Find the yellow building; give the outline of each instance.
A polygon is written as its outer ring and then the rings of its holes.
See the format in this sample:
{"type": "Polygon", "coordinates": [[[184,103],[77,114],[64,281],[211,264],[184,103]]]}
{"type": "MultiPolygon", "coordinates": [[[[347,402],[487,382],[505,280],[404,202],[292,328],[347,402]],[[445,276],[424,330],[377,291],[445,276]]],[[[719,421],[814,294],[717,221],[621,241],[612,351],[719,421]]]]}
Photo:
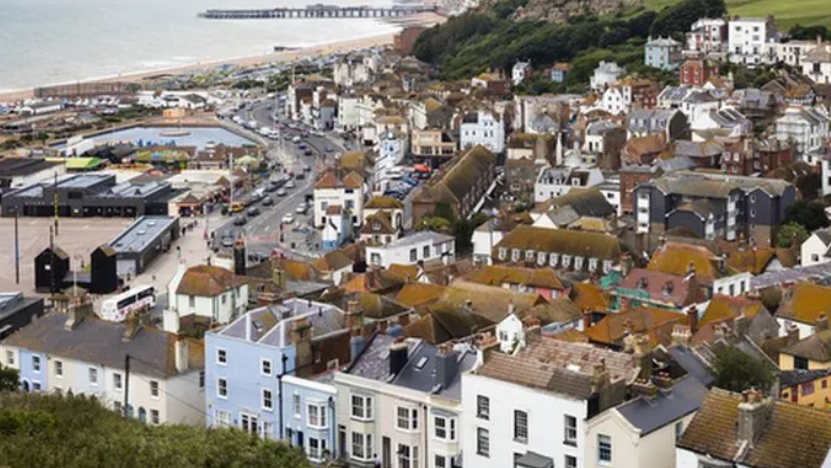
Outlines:
{"type": "Polygon", "coordinates": [[[780,382],[780,395],[782,400],[794,402],[801,405],[827,409],[831,408],[831,386],[828,384],[831,379],[831,370],[827,369],[820,369],[816,370],[790,370],[781,372],[779,376],[780,382]]]}
{"type": "Polygon", "coordinates": [[[831,369],[831,330],[827,330],[827,321],[823,318],[818,321],[816,327],[817,332],[789,346],[782,349],[779,354],[779,366],[782,371],[797,370],[808,370],[831,369]]]}

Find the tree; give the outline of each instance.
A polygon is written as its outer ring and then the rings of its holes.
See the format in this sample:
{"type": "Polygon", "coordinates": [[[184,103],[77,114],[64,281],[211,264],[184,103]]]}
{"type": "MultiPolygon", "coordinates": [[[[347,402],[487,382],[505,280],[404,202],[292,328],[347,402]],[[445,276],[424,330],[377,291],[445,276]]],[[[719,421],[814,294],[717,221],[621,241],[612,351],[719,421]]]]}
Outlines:
{"type": "Polygon", "coordinates": [[[714,386],[736,392],[740,392],[753,387],[767,391],[773,383],[775,378],[773,372],[760,361],[754,359],[737,348],[731,347],[724,347],[715,352],[714,372],[715,376],[714,386]]]}
{"type": "Polygon", "coordinates": [[[0,370],[0,392],[9,392],[16,391],[19,387],[19,374],[18,370],[12,368],[6,367],[2,367],[0,370]]]}
{"type": "Polygon", "coordinates": [[[811,235],[803,225],[792,222],[781,226],[778,232],[776,241],[779,248],[789,248],[795,245],[800,245],[811,235]]]}
{"type": "Polygon", "coordinates": [[[446,219],[438,216],[431,216],[429,217],[423,217],[416,225],[414,230],[418,231],[451,232],[453,224],[446,219]]]}
{"type": "Polygon", "coordinates": [[[312,468],[303,454],[284,443],[255,437],[237,429],[208,429],[201,427],[178,425],[149,426],[136,420],[126,419],[105,408],[95,398],[23,393],[8,393],[0,396],[0,466],[35,466],[45,468],[92,468],[96,467],[149,468],[153,467],[214,468],[248,467],[257,468],[312,468]]]}
{"type": "Polygon", "coordinates": [[[723,16],[726,12],[726,6],[723,0],[685,0],[681,2],[663,9],[657,16],[652,24],[650,31],[652,36],[671,36],[675,34],[683,34],[685,31],[689,31],[692,24],[700,18],[709,17],[713,18],[723,16]]]}
{"type": "Polygon", "coordinates": [[[785,223],[796,223],[802,225],[807,231],[811,232],[815,230],[829,226],[829,220],[825,213],[825,208],[821,203],[812,201],[800,200],[786,208],[785,213],[785,223]]]}

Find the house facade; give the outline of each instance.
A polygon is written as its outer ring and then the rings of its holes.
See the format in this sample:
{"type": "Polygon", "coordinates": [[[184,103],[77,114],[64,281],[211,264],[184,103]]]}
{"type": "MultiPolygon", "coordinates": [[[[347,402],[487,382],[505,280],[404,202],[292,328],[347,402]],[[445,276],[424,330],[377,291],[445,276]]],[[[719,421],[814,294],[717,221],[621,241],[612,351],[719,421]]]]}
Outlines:
{"type": "Polygon", "coordinates": [[[455,258],[455,242],[454,237],[429,231],[423,231],[390,242],[384,245],[367,245],[366,250],[366,257],[369,264],[377,267],[388,268],[393,264],[408,265],[416,264],[420,262],[440,261],[444,263],[452,263],[455,258]]]}
{"type": "Polygon", "coordinates": [[[681,62],[681,57],[682,45],[670,37],[664,38],[660,37],[655,39],[649,38],[645,46],[645,53],[644,62],[646,66],[657,68],[663,70],[676,70],[681,62]]]}

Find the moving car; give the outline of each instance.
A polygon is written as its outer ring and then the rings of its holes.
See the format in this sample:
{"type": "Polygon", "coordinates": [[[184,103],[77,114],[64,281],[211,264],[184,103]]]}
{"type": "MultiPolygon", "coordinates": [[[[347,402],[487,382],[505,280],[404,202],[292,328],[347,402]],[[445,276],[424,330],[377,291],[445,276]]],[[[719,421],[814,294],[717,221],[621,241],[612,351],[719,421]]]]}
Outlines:
{"type": "Polygon", "coordinates": [[[270,197],[267,197],[262,203],[263,206],[271,206],[274,204],[274,200],[270,197]]]}
{"type": "Polygon", "coordinates": [[[294,215],[290,214],[292,213],[287,213],[287,214],[283,216],[282,221],[283,224],[292,224],[294,221],[295,220],[294,215]]]}
{"type": "Polygon", "coordinates": [[[228,248],[233,247],[234,243],[234,238],[230,236],[226,236],[221,239],[220,243],[222,247],[228,248]]]}
{"type": "Polygon", "coordinates": [[[237,226],[242,226],[246,224],[247,223],[247,219],[244,215],[236,218],[234,220],[233,224],[237,226]]]}
{"type": "Polygon", "coordinates": [[[312,156],[314,154],[312,150],[311,149],[307,149],[304,151],[304,155],[307,156],[312,156]]]}
{"type": "Polygon", "coordinates": [[[305,203],[301,203],[303,204],[298,205],[295,211],[297,214],[304,215],[308,212],[308,207],[305,203]]]}
{"type": "Polygon", "coordinates": [[[287,189],[292,189],[296,187],[296,185],[294,181],[293,180],[289,180],[284,186],[287,189]]]}
{"type": "Polygon", "coordinates": [[[287,193],[286,189],[282,188],[280,188],[276,193],[277,196],[279,197],[283,197],[287,195],[287,193]]]}
{"type": "Polygon", "coordinates": [[[259,215],[261,213],[260,212],[259,208],[255,207],[251,207],[247,212],[247,215],[250,217],[255,217],[259,215]]]}

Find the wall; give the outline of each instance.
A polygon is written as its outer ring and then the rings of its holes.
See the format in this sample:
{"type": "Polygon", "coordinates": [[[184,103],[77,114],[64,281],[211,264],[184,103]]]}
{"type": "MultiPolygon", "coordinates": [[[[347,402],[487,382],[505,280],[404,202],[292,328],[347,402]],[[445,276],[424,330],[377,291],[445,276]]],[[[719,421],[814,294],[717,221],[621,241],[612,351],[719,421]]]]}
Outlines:
{"type": "MultiPolygon", "coordinates": [[[[283,386],[284,396],[282,409],[284,416],[284,427],[293,431],[292,438],[288,441],[293,445],[298,446],[299,439],[298,431],[303,434],[303,447],[309,448],[308,437],[313,437],[319,440],[325,440],[326,449],[331,453],[330,458],[338,457],[336,444],[337,424],[336,409],[337,393],[336,388],[332,385],[302,379],[287,375],[283,380],[283,386]],[[308,404],[325,407],[326,417],[326,427],[321,429],[308,427],[308,404]],[[300,413],[295,415],[294,406],[294,395],[298,395],[300,399],[300,413]]],[[[287,433],[283,436],[288,438],[287,433]]]]}

